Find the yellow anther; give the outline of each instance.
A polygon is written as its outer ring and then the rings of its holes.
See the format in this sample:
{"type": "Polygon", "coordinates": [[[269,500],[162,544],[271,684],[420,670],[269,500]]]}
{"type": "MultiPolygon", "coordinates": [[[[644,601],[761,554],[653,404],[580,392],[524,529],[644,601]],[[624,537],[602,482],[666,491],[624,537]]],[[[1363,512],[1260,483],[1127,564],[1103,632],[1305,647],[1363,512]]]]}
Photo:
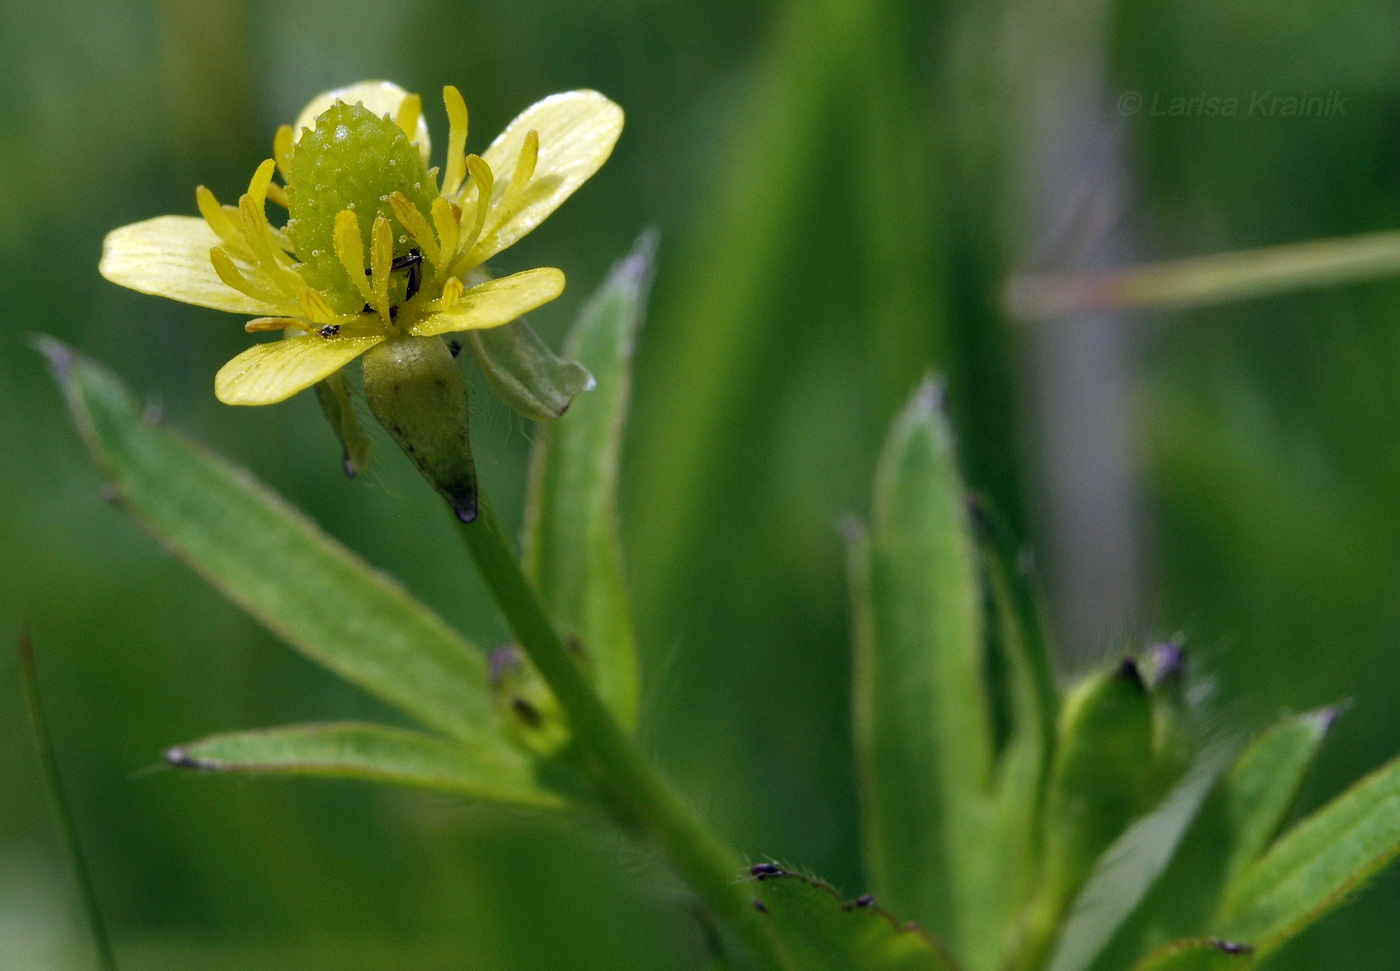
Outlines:
{"type": "Polygon", "coordinates": [[[250,320],[245,323],[245,332],[252,333],[281,330],[291,327],[300,327],[304,325],[304,321],[285,317],[261,317],[250,320]]]}
{"type": "Polygon", "coordinates": [[[273,153],[277,168],[285,182],[289,177],[289,160],[294,141],[294,134],[290,125],[282,125],[276,131],[273,142],[273,153]]]}
{"type": "Polygon", "coordinates": [[[259,165],[250,182],[247,194],[253,201],[256,207],[260,209],[263,207],[271,180],[276,168],[275,160],[267,159],[259,165]]]}
{"type": "Polygon", "coordinates": [[[391,266],[393,259],[393,231],[389,220],[381,216],[373,222],[371,237],[371,287],[375,300],[371,303],[386,323],[390,322],[389,307],[389,293],[391,266]]]}
{"type": "Polygon", "coordinates": [[[415,142],[418,138],[418,125],[422,109],[422,97],[418,94],[414,93],[406,96],[400,104],[394,119],[395,124],[404,132],[411,142],[415,142]]]}
{"type": "Polygon", "coordinates": [[[389,204],[395,216],[418,246],[423,256],[436,267],[441,261],[441,253],[437,239],[427,219],[413,202],[401,192],[395,191],[389,195],[389,204]]]}
{"type": "Polygon", "coordinates": [[[334,324],[339,322],[339,317],[322,294],[314,289],[307,287],[301,291],[298,301],[304,317],[311,322],[318,324],[334,324]]]}
{"type": "Polygon", "coordinates": [[[354,212],[347,209],[337,214],[334,228],[333,243],[336,254],[344,267],[351,282],[362,296],[366,304],[374,305],[374,296],[369,282],[366,278],[363,248],[358,221],[354,212]]]}
{"type": "Polygon", "coordinates": [[[197,205],[206,222],[223,243],[236,253],[252,258],[242,234],[241,229],[230,216],[231,212],[237,215],[237,211],[221,206],[212,192],[202,185],[196,188],[197,205]]]}
{"type": "Polygon", "coordinates": [[[464,155],[468,131],[468,111],[464,100],[456,87],[449,85],[444,87],[443,96],[449,120],[449,135],[445,169],[441,191],[445,195],[456,195],[461,188],[466,176],[468,165],[464,155]]]}
{"type": "Polygon", "coordinates": [[[290,269],[290,258],[276,243],[261,205],[254,202],[252,194],[241,196],[239,206],[244,236],[262,274],[287,296],[294,297],[305,284],[301,277],[290,269]]]}
{"type": "Polygon", "coordinates": [[[284,186],[275,182],[268,185],[267,190],[267,196],[268,200],[285,209],[289,209],[289,200],[284,186]]]}
{"type": "Polygon", "coordinates": [[[216,247],[210,250],[211,263],[221,281],[231,288],[248,296],[272,306],[284,306],[287,302],[285,298],[249,281],[223,249],[216,247]]]}
{"type": "Polygon", "coordinates": [[[440,249],[441,261],[433,260],[435,271],[445,271],[455,258],[459,240],[459,228],[460,210],[440,196],[432,201],[432,217],[440,249]]]}
{"type": "Polygon", "coordinates": [[[471,250],[480,237],[486,220],[494,187],[494,176],[488,164],[477,155],[467,156],[467,166],[471,173],[476,192],[473,228],[459,246],[459,251],[466,251],[452,263],[448,275],[457,276],[471,268],[467,264],[471,250]]]}

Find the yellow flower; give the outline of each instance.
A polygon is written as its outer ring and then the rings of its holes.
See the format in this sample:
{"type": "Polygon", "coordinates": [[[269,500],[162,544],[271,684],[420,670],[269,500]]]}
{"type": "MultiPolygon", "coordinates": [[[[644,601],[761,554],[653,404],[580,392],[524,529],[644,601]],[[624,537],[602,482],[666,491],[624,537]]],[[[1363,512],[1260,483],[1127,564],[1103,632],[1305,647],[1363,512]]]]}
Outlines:
{"type": "Polygon", "coordinates": [[[419,98],[388,82],[364,82],[321,95],[309,104],[293,126],[282,126],[274,141],[274,156],[259,167],[237,206],[221,205],[204,186],[196,190],[200,217],[165,216],[122,227],[107,236],[99,269],[107,279],[134,290],[255,317],[245,325],[249,332],[284,330],[284,339],[251,347],[227,363],[215,378],[216,397],[227,404],[274,404],[324,379],[381,342],[504,325],[560,295],[565,277],[557,268],[538,268],[491,280],[479,266],[537,226],[601,166],[610,154],[624,122],[621,108],[595,91],[574,91],[551,96],[524,110],[480,156],[465,154],[468,112],[456,87],[443,89],[450,124],[447,157],[441,172],[427,168],[430,146],[419,98]],[[268,200],[290,210],[287,222],[278,228],[266,218],[268,200]]]}

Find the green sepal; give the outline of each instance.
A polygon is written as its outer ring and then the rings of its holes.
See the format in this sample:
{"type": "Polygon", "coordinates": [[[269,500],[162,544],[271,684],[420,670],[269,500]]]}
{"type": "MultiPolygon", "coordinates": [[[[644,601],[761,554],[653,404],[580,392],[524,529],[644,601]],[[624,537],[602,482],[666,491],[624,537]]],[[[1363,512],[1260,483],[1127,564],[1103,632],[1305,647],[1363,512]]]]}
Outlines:
{"type": "Polygon", "coordinates": [[[493,392],[520,415],[537,422],[550,422],[563,415],[577,395],[594,387],[594,378],[583,365],[554,354],[523,317],[503,326],[471,330],[463,335],[493,392]]]}
{"type": "Polygon", "coordinates": [[[371,441],[360,426],[342,372],[337,372],[315,385],[316,396],[326,418],[342,447],[342,466],[346,477],[353,478],[368,466],[371,452],[371,441]]]}
{"type": "Polygon", "coordinates": [[[470,522],[476,518],[478,495],[476,474],[470,444],[467,386],[447,346],[439,337],[408,337],[382,342],[363,355],[364,394],[373,414],[427,480],[447,502],[462,522],[470,522]]]}

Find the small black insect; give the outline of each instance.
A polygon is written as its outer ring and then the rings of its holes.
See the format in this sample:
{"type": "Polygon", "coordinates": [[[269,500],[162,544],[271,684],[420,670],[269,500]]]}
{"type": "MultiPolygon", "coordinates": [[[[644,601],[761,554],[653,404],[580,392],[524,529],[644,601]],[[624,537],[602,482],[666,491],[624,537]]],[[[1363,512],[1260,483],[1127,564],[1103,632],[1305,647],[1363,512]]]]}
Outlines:
{"type": "Polygon", "coordinates": [[[421,289],[423,256],[417,248],[412,248],[404,255],[393,260],[390,265],[391,272],[403,269],[409,270],[405,296],[405,302],[412,299],[421,289]]]}
{"type": "Polygon", "coordinates": [[[460,355],[463,346],[459,340],[453,339],[448,342],[448,347],[453,359],[460,355]]]}
{"type": "Polygon", "coordinates": [[[340,331],[339,325],[329,324],[321,327],[318,331],[319,336],[329,339],[338,335],[340,331]]]}
{"type": "MultiPolygon", "coordinates": [[[[405,294],[405,302],[412,299],[420,290],[422,281],[422,270],[423,256],[417,248],[411,248],[407,253],[392,260],[389,268],[391,272],[407,269],[409,272],[405,294]]],[[[372,275],[372,268],[366,268],[365,272],[367,276],[372,275]]],[[[370,308],[366,303],[365,312],[369,312],[370,308]]]]}
{"type": "Polygon", "coordinates": [[[760,880],[766,877],[780,875],[784,872],[781,867],[773,863],[761,863],[750,866],[750,875],[760,880]]]}

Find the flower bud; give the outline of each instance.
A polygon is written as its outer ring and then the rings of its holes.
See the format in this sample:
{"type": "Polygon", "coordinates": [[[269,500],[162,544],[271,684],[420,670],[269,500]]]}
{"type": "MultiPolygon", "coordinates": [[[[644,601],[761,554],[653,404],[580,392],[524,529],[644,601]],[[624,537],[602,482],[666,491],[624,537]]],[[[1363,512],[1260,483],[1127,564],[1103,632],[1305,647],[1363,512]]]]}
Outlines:
{"type": "Polygon", "coordinates": [[[477,514],[477,491],[475,467],[470,449],[467,386],[449,350],[440,338],[408,336],[380,343],[363,356],[364,395],[374,416],[463,522],[471,522],[477,514]]]}

